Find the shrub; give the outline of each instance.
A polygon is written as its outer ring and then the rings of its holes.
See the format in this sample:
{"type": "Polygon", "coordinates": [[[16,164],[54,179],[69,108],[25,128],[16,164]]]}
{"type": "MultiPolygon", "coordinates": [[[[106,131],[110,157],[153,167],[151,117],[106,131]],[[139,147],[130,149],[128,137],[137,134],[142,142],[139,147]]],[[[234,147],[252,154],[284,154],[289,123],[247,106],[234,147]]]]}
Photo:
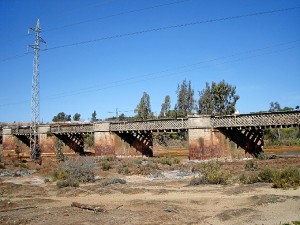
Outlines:
{"type": "Polygon", "coordinates": [[[240,183],[245,184],[251,184],[256,183],[260,181],[259,178],[258,174],[256,173],[244,173],[240,175],[239,178],[240,183]]]}
{"type": "Polygon", "coordinates": [[[67,177],[67,175],[65,171],[64,172],[61,168],[57,168],[59,169],[55,169],[52,173],[51,176],[53,180],[53,181],[66,179],[67,177]]]}
{"type": "Polygon", "coordinates": [[[107,171],[112,168],[111,167],[111,166],[109,162],[110,161],[101,161],[100,163],[100,167],[101,167],[103,171],[107,171]]]}
{"type": "Polygon", "coordinates": [[[115,161],[116,159],[116,157],[114,156],[105,156],[103,159],[103,160],[111,162],[111,161],[115,161]]]}
{"type": "Polygon", "coordinates": [[[154,161],[157,163],[164,164],[162,165],[167,165],[171,166],[173,164],[177,164],[179,163],[179,159],[177,158],[163,157],[159,157],[161,158],[158,158],[154,161]]]}
{"type": "Polygon", "coordinates": [[[119,178],[113,178],[111,179],[104,179],[100,181],[100,185],[104,187],[105,186],[107,186],[113,184],[126,184],[126,180],[119,178]]]}
{"type": "Polygon", "coordinates": [[[245,170],[250,171],[254,171],[258,169],[258,165],[256,160],[253,159],[251,160],[246,161],[245,168],[245,170]]]}
{"type": "Polygon", "coordinates": [[[6,168],[4,163],[0,163],[0,169],[5,169],[6,168]]]}
{"type": "Polygon", "coordinates": [[[128,166],[126,164],[122,164],[122,165],[118,167],[118,172],[119,174],[128,175],[130,172],[128,166]]]}
{"type": "Polygon", "coordinates": [[[209,184],[227,184],[232,176],[230,172],[225,170],[223,170],[221,169],[221,165],[219,162],[215,161],[210,161],[210,162],[202,164],[200,167],[200,170],[203,175],[203,182],[209,184]]]}
{"type": "Polygon", "coordinates": [[[262,182],[266,182],[270,183],[273,182],[274,178],[278,175],[278,170],[269,168],[265,168],[260,171],[259,170],[258,176],[260,181],[262,182]]]}
{"type": "Polygon", "coordinates": [[[194,177],[191,181],[190,179],[189,185],[192,186],[196,185],[205,184],[205,182],[203,178],[204,177],[194,177]]]}
{"type": "Polygon", "coordinates": [[[142,159],[136,159],[134,162],[135,164],[140,165],[144,162],[143,161],[142,159]]]}
{"type": "Polygon", "coordinates": [[[59,180],[56,182],[56,186],[59,188],[68,187],[79,187],[79,181],[75,179],[67,178],[69,179],[63,180],[59,180]]]}
{"type": "MultiPolygon", "coordinates": [[[[75,158],[69,159],[68,160],[60,164],[59,168],[53,171],[52,176],[53,180],[59,180],[57,181],[63,180],[71,184],[67,186],[76,186],[76,182],[89,182],[94,181],[95,176],[94,171],[94,163],[92,159],[85,157],[79,157],[75,158]]],[[[63,186],[63,182],[59,182],[58,186],[63,186]]]]}
{"type": "Polygon", "coordinates": [[[260,153],[257,157],[258,160],[265,160],[269,159],[269,156],[268,155],[264,153],[260,153]]]}
{"type": "Polygon", "coordinates": [[[273,182],[273,187],[276,188],[285,188],[283,189],[292,188],[297,189],[300,185],[300,169],[298,168],[289,167],[289,168],[284,169],[281,171],[274,177],[273,182]]]}

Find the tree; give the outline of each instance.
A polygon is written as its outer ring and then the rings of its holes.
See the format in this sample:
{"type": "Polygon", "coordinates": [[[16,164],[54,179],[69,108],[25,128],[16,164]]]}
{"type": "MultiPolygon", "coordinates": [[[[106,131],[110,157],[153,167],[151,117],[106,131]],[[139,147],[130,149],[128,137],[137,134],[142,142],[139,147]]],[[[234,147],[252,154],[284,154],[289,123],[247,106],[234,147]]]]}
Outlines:
{"type": "Polygon", "coordinates": [[[97,114],[95,110],[94,111],[92,114],[91,122],[92,121],[93,122],[97,121],[97,117],[96,119],[97,114]]]}
{"type": "Polygon", "coordinates": [[[177,116],[185,116],[190,113],[196,109],[194,97],[194,91],[191,86],[191,82],[190,80],[187,84],[186,78],[181,84],[178,84],[177,91],[176,90],[177,96],[177,102],[175,106],[175,109],[177,116]]]}
{"type": "Polygon", "coordinates": [[[79,113],[75,113],[73,117],[73,121],[79,121],[81,116],[79,113]]]}
{"type": "Polygon", "coordinates": [[[144,92],[142,97],[134,112],[138,114],[135,116],[139,119],[149,119],[153,117],[153,113],[151,112],[150,97],[146,92],[144,92]]]}
{"type": "Polygon", "coordinates": [[[283,108],[282,111],[293,111],[295,109],[291,107],[287,107],[287,106],[283,108]]]}
{"type": "Polygon", "coordinates": [[[164,102],[161,106],[161,110],[159,116],[162,117],[169,117],[170,115],[169,116],[170,112],[170,106],[171,108],[170,103],[171,105],[170,96],[169,95],[165,96],[165,98],[164,102]]]}
{"type": "Polygon", "coordinates": [[[60,122],[71,121],[71,115],[68,115],[63,112],[58,113],[56,116],[53,117],[52,121],[55,122],[60,122]]]}
{"type": "Polygon", "coordinates": [[[279,103],[277,102],[271,102],[270,105],[269,112],[274,112],[281,111],[281,108],[279,103]]]}
{"type": "Polygon", "coordinates": [[[239,98],[239,97],[236,93],[236,87],[231,85],[227,83],[223,80],[224,81],[218,82],[220,83],[212,82],[211,87],[207,82],[205,89],[204,89],[200,92],[199,93],[200,97],[198,102],[199,104],[199,112],[200,114],[204,114],[227,115],[231,114],[235,112],[235,107],[236,103],[239,98]]]}
{"type": "Polygon", "coordinates": [[[208,82],[206,82],[206,88],[199,92],[200,98],[198,102],[199,106],[199,113],[201,114],[205,114],[207,115],[212,114],[213,110],[214,110],[213,99],[211,88],[208,82]]]}
{"type": "Polygon", "coordinates": [[[299,110],[299,106],[298,104],[295,108],[295,110],[299,110]]]}

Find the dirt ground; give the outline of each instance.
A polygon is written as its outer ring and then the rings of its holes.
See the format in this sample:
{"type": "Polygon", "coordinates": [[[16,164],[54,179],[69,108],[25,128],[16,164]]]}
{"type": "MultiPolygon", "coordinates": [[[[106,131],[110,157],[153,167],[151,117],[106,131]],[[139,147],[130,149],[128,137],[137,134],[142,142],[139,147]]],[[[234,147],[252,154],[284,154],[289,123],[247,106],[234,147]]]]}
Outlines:
{"type": "MultiPolygon", "coordinates": [[[[79,188],[69,187],[58,189],[54,182],[44,182],[46,175],[51,169],[49,165],[30,175],[22,176],[4,176],[0,178],[0,224],[83,224],[87,225],[92,224],[266,224],[281,224],[293,221],[300,221],[300,187],[296,190],[292,189],[285,190],[272,188],[270,184],[260,183],[248,185],[233,184],[229,185],[210,185],[188,186],[189,181],[195,175],[187,173],[183,176],[176,176],[176,170],[164,171],[161,176],[143,175],[119,175],[113,170],[99,175],[102,176],[117,176],[126,180],[127,184],[114,184],[104,187],[100,185],[99,180],[93,183],[81,184],[79,188]],[[97,206],[106,212],[96,212],[71,206],[72,202],[97,206]]],[[[296,159],[280,159],[263,161],[262,166],[283,167],[290,165],[300,167],[300,158],[296,159]]],[[[224,166],[236,171],[243,170],[243,162],[231,162],[224,166]]]]}

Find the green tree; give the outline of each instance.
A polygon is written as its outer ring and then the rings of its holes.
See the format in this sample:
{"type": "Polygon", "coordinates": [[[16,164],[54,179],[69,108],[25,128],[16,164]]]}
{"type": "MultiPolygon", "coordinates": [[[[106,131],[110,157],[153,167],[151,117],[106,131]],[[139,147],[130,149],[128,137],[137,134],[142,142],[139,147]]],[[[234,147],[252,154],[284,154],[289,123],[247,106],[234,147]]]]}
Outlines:
{"type": "Polygon", "coordinates": [[[270,105],[269,112],[273,112],[280,111],[282,110],[280,104],[277,102],[271,102],[270,105]]]}
{"type": "Polygon", "coordinates": [[[159,116],[162,117],[169,117],[170,115],[169,116],[170,112],[170,106],[171,108],[170,103],[171,105],[170,96],[169,95],[165,96],[165,98],[164,102],[161,106],[161,110],[159,116]]]}
{"type": "Polygon", "coordinates": [[[150,97],[146,92],[144,92],[142,97],[134,112],[138,114],[135,116],[139,119],[149,119],[153,117],[153,113],[151,112],[150,97]]]}
{"type": "Polygon", "coordinates": [[[239,98],[239,97],[236,93],[236,87],[231,85],[227,83],[223,80],[224,81],[218,82],[220,83],[212,82],[211,87],[207,82],[206,84],[206,88],[199,92],[200,96],[198,103],[199,103],[199,113],[202,114],[228,115],[235,112],[235,107],[236,103],[239,98]]]}
{"type": "Polygon", "coordinates": [[[52,121],[55,122],[60,122],[71,121],[71,115],[66,114],[63,112],[58,113],[56,116],[53,117],[52,121]]]}
{"type": "Polygon", "coordinates": [[[284,111],[293,111],[295,109],[291,107],[285,107],[281,110],[284,111]]]}
{"type": "Polygon", "coordinates": [[[92,114],[91,122],[92,121],[93,122],[97,121],[97,117],[96,119],[97,114],[95,110],[94,111],[92,114]]]}
{"type": "Polygon", "coordinates": [[[214,109],[213,99],[212,92],[211,88],[208,82],[206,82],[206,88],[199,92],[200,97],[198,102],[199,106],[199,112],[200,114],[204,114],[208,115],[212,114],[212,113],[214,109]]]}
{"type": "Polygon", "coordinates": [[[176,90],[177,98],[177,102],[175,106],[175,109],[177,116],[185,116],[188,114],[192,113],[196,108],[194,97],[194,91],[192,87],[191,86],[191,81],[187,82],[186,78],[181,84],[178,84],[177,91],[176,90]]]}
{"type": "Polygon", "coordinates": [[[79,121],[81,116],[79,113],[75,113],[73,117],[73,121],[79,121]]]}

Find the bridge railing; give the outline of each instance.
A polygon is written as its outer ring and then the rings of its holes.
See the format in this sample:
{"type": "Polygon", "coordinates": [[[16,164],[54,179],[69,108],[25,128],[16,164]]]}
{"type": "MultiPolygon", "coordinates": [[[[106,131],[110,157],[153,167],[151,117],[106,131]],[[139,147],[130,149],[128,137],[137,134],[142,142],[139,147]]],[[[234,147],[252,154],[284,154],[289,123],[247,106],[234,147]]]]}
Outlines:
{"type": "Polygon", "coordinates": [[[149,131],[162,130],[176,130],[187,129],[187,118],[183,118],[181,119],[177,119],[157,120],[141,121],[129,122],[125,122],[111,123],[110,126],[110,131],[146,131],[151,130],[149,131]]]}
{"type": "Polygon", "coordinates": [[[80,125],[59,125],[51,126],[50,128],[50,132],[55,134],[64,133],[90,133],[94,132],[94,125],[92,124],[82,124],[80,125]]]}
{"type": "Polygon", "coordinates": [[[12,134],[19,135],[29,135],[30,133],[30,127],[14,127],[16,128],[12,128],[12,134]]]}
{"type": "Polygon", "coordinates": [[[223,127],[263,127],[286,126],[292,126],[299,125],[300,123],[300,111],[288,111],[286,112],[276,112],[268,113],[246,114],[240,115],[224,116],[212,117],[211,119],[212,125],[214,128],[223,127]]]}

